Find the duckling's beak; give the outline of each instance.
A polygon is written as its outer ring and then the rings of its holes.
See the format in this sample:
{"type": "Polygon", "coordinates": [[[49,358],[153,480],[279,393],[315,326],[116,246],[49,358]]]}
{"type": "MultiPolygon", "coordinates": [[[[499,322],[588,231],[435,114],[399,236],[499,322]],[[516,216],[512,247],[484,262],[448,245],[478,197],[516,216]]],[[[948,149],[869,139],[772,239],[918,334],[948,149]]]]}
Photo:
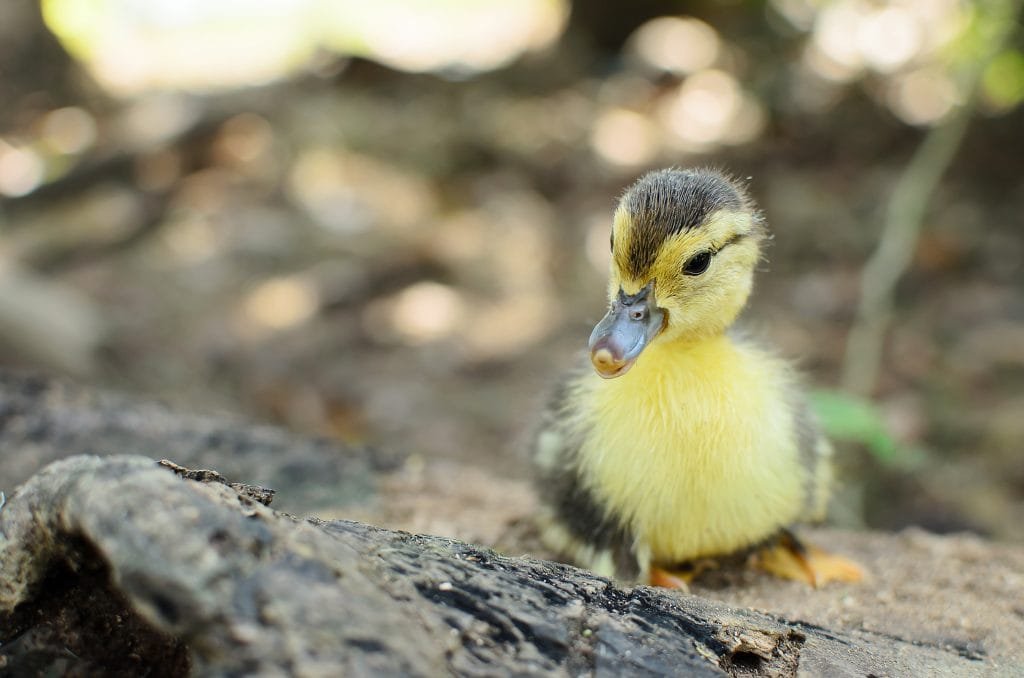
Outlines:
{"type": "Polygon", "coordinates": [[[600,376],[609,379],[623,375],[633,364],[643,350],[662,330],[666,319],[665,311],[656,305],[652,281],[634,295],[627,295],[621,288],[609,311],[595,327],[590,337],[589,344],[593,366],[600,376]]]}

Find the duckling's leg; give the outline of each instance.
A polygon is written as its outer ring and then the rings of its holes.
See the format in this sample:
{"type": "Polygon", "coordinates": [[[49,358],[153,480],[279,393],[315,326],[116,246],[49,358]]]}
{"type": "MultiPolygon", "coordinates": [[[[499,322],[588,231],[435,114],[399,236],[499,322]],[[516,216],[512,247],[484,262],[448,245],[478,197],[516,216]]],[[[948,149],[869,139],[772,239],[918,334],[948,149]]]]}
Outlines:
{"type": "Polygon", "coordinates": [[[804,582],[815,588],[832,581],[849,582],[859,582],[864,578],[865,572],[861,566],[850,560],[827,552],[812,545],[804,544],[790,530],[783,530],[777,542],[759,551],[755,556],[755,565],[764,571],[779,577],[804,582]]]}
{"type": "Polygon", "coordinates": [[[695,571],[676,571],[664,569],[656,566],[652,566],[649,575],[649,584],[652,586],[689,591],[689,585],[696,575],[695,571]]]}
{"type": "Polygon", "coordinates": [[[668,568],[652,565],[649,570],[649,585],[667,588],[673,588],[688,591],[690,583],[699,575],[709,569],[715,568],[718,564],[711,560],[704,559],[697,561],[691,561],[668,568]]]}

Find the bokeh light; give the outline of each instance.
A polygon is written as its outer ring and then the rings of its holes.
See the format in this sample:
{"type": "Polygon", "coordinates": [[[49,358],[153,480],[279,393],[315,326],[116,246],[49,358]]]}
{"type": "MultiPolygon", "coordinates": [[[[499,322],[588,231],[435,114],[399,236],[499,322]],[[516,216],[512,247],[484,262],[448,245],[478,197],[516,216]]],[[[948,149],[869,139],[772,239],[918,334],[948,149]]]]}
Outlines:
{"type": "Polygon", "coordinates": [[[889,106],[902,120],[913,125],[927,125],[935,123],[948,113],[959,100],[957,88],[948,75],[940,69],[926,67],[899,76],[891,82],[888,97],[889,106]]]}
{"type": "Polygon", "coordinates": [[[545,48],[562,32],[568,5],[560,0],[452,0],[443,3],[395,0],[366,3],[355,0],[266,0],[256,3],[237,0],[43,0],[46,22],[89,67],[98,81],[111,91],[128,94],[163,88],[206,90],[263,84],[316,64],[319,50],[371,58],[406,71],[446,70],[465,74],[499,67],[526,52],[545,48]]]}
{"type": "MultiPolygon", "coordinates": [[[[948,71],[951,46],[967,25],[971,7],[957,0],[901,0],[891,3],[878,4],[863,0],[837,0],[823,6],[815,15],[810,29],[811,37],[802,54],[802,66],[819,78],[836,83],[848,83],[868,75],[883,75],[892,78],[883,87],[871,92],[907,124],[930,125],[940,120],[961,97],[955,90],[956,84],[948,71]]],[[[774,4],[785,17],[793,17],[794,24],[807,25],[807,6],[794,0],[774,4]]],[[[823,103],[822,97],[802,97],[812,108],[823,103]]]]}
{"type": "Polygon", "coordinates": [[[903,7],[893,6],[870,13],[862,18],[856,34],[856,45],[866,64],[880,72],[891,72],[906,64],[920,52],[923,45],[922,28],[910,11],[903,7]]]}
{"type": "Polygon", "coordinates": [[[245,297],[242,308],[246,320],[261,329],[280,330],[292,327],[308,321],[317,312],[320,303],[318,291],[311,281],[299,275],[293,275],[275,278],[262,282],[245,297]]]}
{"type": "Polygon", "coordinates": [[[15,147],[0,140],[0,194],[15,197],[27,194],[36,188],[42,183],[45,172],[45,164],[40,155],[30,148],[24,147],[15,147]]]}
{"type": "Polygon", "coordinates": [[[594,149],[600,157],[611,164],[625,166],[636,166],[650,163],[657,154],[659,143],[659,132],[647,116],[624,109],[616,108],[601,113],[595,122],[592,130],[591,143],[594,149]]]}
{"type": "Polygon", "coordinates": [[[718,57],[720,44],[717,32],[708,24],[698,19],[690,17],[661,17],[647,22],[634,33],[630,40],[631,48],[642,61],[650,67],[672,73],[686,75],[712,66],[718,57]]]}
{"type": "Polygon", "coordinates": [[[726,71],[710,69],[693,75],[686,79],[673,95],[663,102],[660,112],[662,122],[673,134],[683,148],[693,151],[709,151],[717,143],[741,143],[756,137],[763,125],[763,115],[756,100],[743,92],[737,79],[726,71]]]}
{"type": "Polygon", "coordinates": [[[431,281],[423,281],[409,286],[395,295],[375,302],[369,306],[364,314],[364,323],[369,334],[379,339],[385,339],[396,334],[405,344],[418,345],[441,339],[451,335],[456,329],[466,313],[465,304],[461,294],[450,286],[431,281]]]}
{"type": "Polygon", "coordinates": [[[41,136],[44,143],[56,153],[65,154],[73,154],[80,153],[88,149],[95,142],[97,135],[96,123],[92,115],[80,107],[65,107],[50,112],[42,120],[41,136]]]}

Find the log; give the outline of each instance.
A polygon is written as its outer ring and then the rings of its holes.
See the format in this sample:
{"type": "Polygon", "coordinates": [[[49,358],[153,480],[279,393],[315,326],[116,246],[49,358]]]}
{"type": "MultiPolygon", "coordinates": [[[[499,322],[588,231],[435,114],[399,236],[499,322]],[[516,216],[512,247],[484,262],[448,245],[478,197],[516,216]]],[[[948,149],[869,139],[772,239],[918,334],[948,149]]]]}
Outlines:
{"type": "Polygon", "coordinates": [[[181,412],[161,403],[77,385],[73,382],[26,373],[0,371],[0,480],[0,490],[9,492],[46,464],[73,455],[137,454],[157,459],[166,457],[191,468],[213,466],[229,477],[245,478],[251,483],[276,488],[281,494],[277,504],[291,513],[305,513],[363,502],[375,494],[378,475],[398,465],[400,457],[384,455],[368,447],[349,445],[325,438],[301,437],[275,427],[254,424],[239,417],[181,412]]]}
{"type": "Polygon", "coordinates": [[[583,570],[527,557],[509,557],[457,540],[392,531],[354,522],[301,519],[270,509],[268,492],[227,481],[220,473],[198,472],[136,456],[77,456],[48,465],[12,494],[0,511],[0,672],[90,675],[324,675],[629,675],[758,676],[977,675],[985,669],[1014,672],[1023,666],[989,663],[984,655],[873,632],[832,629],[731,606],[699,597],[645,587],[624,588],[583,570]]]}

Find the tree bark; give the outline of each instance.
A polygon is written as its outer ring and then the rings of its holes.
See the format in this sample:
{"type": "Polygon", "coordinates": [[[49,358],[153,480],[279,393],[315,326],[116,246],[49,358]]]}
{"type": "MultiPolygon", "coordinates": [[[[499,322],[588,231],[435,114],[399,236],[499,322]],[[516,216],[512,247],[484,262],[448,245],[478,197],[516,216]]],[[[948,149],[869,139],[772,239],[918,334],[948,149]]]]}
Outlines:
{"type": "Polygon", "coordinates": [[[257,488],[229,484],[218,473],[191,473],[141,457],[78,456],[49,465],[13,494],[0,511],[0,673],[47,669],[61,673],[178,675],[188,667],[198,675],[712,675],[972,675],[979,670],[978,658],[885,635],[836,631],[649,587],[625,589],[583,570],[528,558],[513,558],[454,540],[395,532],[346,521],[301,520],[266,507],[268,496],[257,488]]]}

